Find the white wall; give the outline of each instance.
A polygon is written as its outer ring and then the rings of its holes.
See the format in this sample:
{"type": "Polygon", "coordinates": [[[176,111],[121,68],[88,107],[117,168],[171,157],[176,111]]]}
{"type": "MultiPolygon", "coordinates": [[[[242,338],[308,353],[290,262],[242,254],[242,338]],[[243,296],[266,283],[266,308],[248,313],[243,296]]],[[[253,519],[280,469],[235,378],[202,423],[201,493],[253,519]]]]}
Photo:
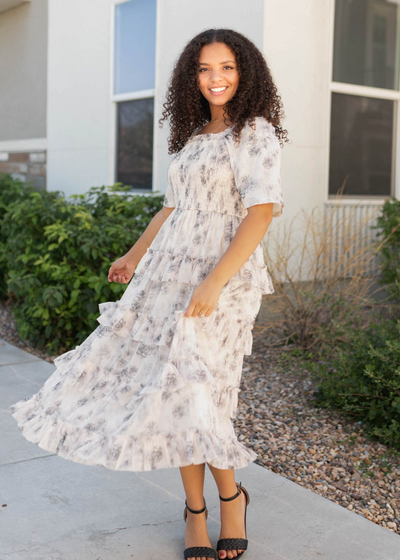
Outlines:
{"type": "MultiPolygon", "coordinates": [[[[63,190],[67,195],[86,192],[92,186],[113,183],[113,105],[111,101],[111,14],[112,0],[52,0],[49,4],[48,107],[48,156],[47,179],[48,190],[63,190]]],[[[263,38],[263,0],[255,0],[245,3],[240,0],[203,0],[200,9],[197,2],[185,0],[158,0],[155,125],[154,146],[154,170],[153,191],[165,192],[167,183],[167,169],[171,157],[168,153],[167,138],[169,134],[169,124],[164,121],[163,128],[159,128],[158,121],[162,113],[168,80],[175,61],[186,43],[196,34],[211,27],[230,27],[247,35],[261,50],[263,38]]]]}
{"type": "Polygon", "coordinates": [[[108,161],[110,109],[110,61],[109,57],[110,41],[110,0],[50,0],[49,5],[48,69],[48,104],[47,108],[48,140],[47,190],[63,190],[67,195],[86,192],[91,186],[106,184],[108,179],[108,161]]]}
{"type": "Polygon", "coordinates": [[[273,75],[283,102],[286,117],[283,122],[283,128],[287,129],[291,143],[286,143],[282,151],[282,170],[281,177],[284,194],[286,219],[290,219],[301,208],[310,208],[322,205],[327,199],[327,150],[329,119],[329,96],[331,25],[331,0],[309,0],[302,2],[295,0],[265,0],[264,21],[264,54],[273,71],[273,75]]]}

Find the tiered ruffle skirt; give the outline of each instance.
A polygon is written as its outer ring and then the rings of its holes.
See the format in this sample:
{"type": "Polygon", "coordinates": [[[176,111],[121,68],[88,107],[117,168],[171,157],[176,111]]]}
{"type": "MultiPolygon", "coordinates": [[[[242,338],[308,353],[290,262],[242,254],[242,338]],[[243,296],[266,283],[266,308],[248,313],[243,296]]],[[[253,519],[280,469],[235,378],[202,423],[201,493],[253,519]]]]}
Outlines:
{"type": "MultiPolygon", "coordinates": [[[[257,250],[223,288],[217,306],[209,317],[183,317],[194,289],[214,267],[221,255],[211,238],[194,241],[183,231],[196,231],[197,211],[175,212],[170,215],[140,262],[128,287],[119,301],[100,304],[99,325],[83,343],[55,360],[56,369],[38,393],[14,404],[10,409],[26,439],[66,459],[89,465],[100,465],[113,470],[141,471],[182,466],[207,462],[220,469],[245,467],[258,456],[238,441],[231,420],[237,416],[238,397],[244,355],[251,354],[253,325],[264,293],[273,293],[272,282],[257,250]]],[[[218,239],[222,229],[232,229],[232,216],[210,214],[210,227],[214,227],[214,239],[218,239]]]]}

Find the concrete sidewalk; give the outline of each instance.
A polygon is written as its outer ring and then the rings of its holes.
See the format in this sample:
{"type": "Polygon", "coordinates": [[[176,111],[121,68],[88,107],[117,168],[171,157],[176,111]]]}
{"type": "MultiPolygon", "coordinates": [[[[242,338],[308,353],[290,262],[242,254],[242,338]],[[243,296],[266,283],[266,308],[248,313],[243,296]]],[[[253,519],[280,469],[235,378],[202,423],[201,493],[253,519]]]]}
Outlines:
{"type": "MultiPolygon", "coordinates": [[[[174,560],[183,558],[185,524],[183,520],[184,494],[178,469],[164,469],[147,472],[115,472],[100,466],[90,467],[71,462],[49,453],[25,440],[8,408],[12,404],[37,392],[54,369],[53,365],[0,340],[0,407],[1,411],[0,474],[0,560],[126,560],[130,559],[153,560],[174,560]]],[[[300,560],[313,558],[335,560],[400,560],[400,540],[399,536],[269,470],[252,463],[249,467],[236,471],[236,477],[249,491],[251,499],[247,512],[247,527],[249,547],[243,557],[247,560],[300,560]]],[[[211,542],[216,547],[220,527],[218,495],[210,470],[206,469],[205,496],[209,512],[208,525],[211,542]]]]}

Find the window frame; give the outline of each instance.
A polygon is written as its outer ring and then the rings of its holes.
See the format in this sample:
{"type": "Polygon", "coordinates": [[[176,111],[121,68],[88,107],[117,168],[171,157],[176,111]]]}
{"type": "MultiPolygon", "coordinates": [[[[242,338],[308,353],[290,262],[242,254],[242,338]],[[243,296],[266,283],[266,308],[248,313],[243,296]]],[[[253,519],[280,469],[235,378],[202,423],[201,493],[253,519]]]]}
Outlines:
{"type": "Polygon", "coordinates": [[[109,184],[115,184],[117,180],[117,158],[118,122],[118,102],[153,98],[154,109],[153,130],[153,149],[152,172],[152,187],[148,190],[131,189],[128,194],[150,195],[157,190],[155,183],[156,182],[157,154],[155,148],[157,144],[156,139],[156,135],[157,129],[156,124],[157,120],[156,115],[156,94],[158,81],[157,62],[158,51],[157,49],[159,29],[159,2],[156,0],[156,49],[155,74],[154,79],[155,87],[150,89],[140,90],[119,94],[114,94],[115,68],[115,10],[118,5],[131,1],[132,0],[111,0],[110,9],[110,85],[110,127],[109,131],[110,135],[109,166],[109,184]]]}
{"type": "Polygon", "coordinates": [[[325,162],[325,203],[353,204],[359,202],[376,205],[380,205],[394,196],[400,197],[400,176],[398,163],[400,159],[400,113],[399,109],[400,95],[400,88],[398,91],[375,87],[335,82],[332,79],[333,72],[334,38],[335,12],[336,0],[330,0],[330,28],[328,37],[329,43],[329,53],[327,114],[325,162]],[[394,114],[392,146],[392,164],[391,195],[384,197],[373,196],[367,195],[343,195],[339,201],[335,195],[329,194],[330,143],[331,131],[332,93],[338,93],[360,97],[369,97],[394,101],[394,114]]]}

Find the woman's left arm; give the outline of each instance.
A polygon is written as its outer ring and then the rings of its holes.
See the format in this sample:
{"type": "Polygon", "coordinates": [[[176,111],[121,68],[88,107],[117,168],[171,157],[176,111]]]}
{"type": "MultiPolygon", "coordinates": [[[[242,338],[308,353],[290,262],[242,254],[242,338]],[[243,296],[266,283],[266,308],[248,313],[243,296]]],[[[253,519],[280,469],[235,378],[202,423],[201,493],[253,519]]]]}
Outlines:
{"type": "Polygon", "coordinates": [[[193,292],[191,300],[184,315],[185,317],[196,316],[201,312],[207,317],[211,314],[217,304],[222,289],[234,274],[238,271],[254,252],[264,237],[273,218],[273,203],[267,203],[252,206],[248,208],[248,213],[238,227],[234,236],[227,249],[216,265],[203,281],[197,286],[193,292]]]}
{"type": "Polygon", "coordinates": [[[273,207],[273,203],[267,203],[253,206],[248,209],[248,213],[239,226],[232,240],[227,249],[211,272],[208,274],[207,279],[211,280],[222,289],[223,287],[230,279],[243,265],[254,252],[264,237],[273,218],[272,213],[273,207]]]}

